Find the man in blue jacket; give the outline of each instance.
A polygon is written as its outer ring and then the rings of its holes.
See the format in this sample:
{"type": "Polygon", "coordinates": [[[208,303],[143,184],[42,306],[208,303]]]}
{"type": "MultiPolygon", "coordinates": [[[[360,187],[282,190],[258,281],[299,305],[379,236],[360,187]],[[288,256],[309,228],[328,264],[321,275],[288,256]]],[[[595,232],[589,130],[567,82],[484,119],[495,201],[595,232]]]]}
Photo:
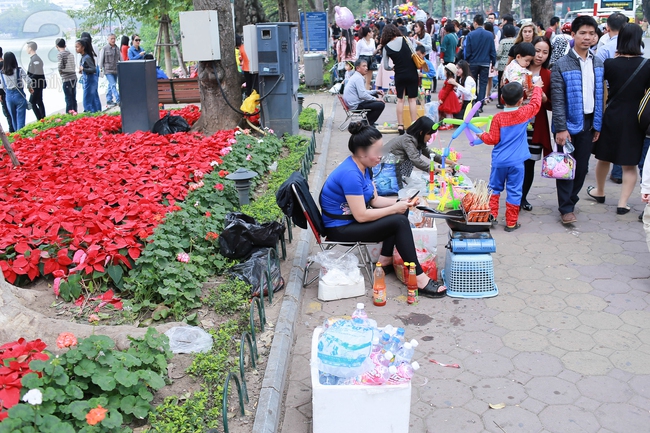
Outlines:
{"type": "Polygon", "coordinates": [[[484,17],[478,13],[474,18],[473,25],[475,30],[471,31],[465,38],[464,56],[466,61],[470,64],[470,71],[478,86],[477,100],[482,101],[485,97],[486,90],[490,65],[496,65],[496,51],[493,33],[486,31],[483,27],[484,17]]]}
{"type": "Polygon", "coordinates": [[[575,148],[573,155],[576,161],[575,168],[575,176],[573,180],[557,180],[556,185],[561,222],[566,225],[577,222],[574,212],[575,205],[579,199],[578,195],[584,183],[594,142],[598,140],[602,124],[604,84],[604,71],[603,62],[591,53],[590,48],[598,41],[596,20],[590,16],[579,16],[571,24],[571,33],[574,40],[574,48],[554,64],[551,76],[551,98],[553,102],[552,120],[555,132],[555,140],[559,147],[563,147],[569,140],[575,148]]]}

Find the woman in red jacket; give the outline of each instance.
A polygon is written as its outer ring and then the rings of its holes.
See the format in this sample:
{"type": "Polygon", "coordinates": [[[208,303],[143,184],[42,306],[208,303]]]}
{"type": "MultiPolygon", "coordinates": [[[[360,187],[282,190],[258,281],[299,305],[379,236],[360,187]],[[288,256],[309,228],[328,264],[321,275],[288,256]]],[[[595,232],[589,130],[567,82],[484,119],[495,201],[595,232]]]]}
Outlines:
{"type": "Polygon", "coordinates": [[[128,36],[122,36],[121,39],[121,49],[120,47],[121,53],[122,61],[128,61],[128,56],[129,42],[130,40],[128,36]]]}
{"type": "Polygon", "coordinates": [[[524,163],[525,168],[521,204],[521,209],[530,211],[534,208],[527,200],[527,195],[531,188],[534,178],[536,161],[552,152],[550,133],[547,110],[551,110],[550,90],[551,72],[548,67],[551,51],[551,42],[546,38],[542,36],[534,38],[532,43],[535,47],[536,54],[528,68],[533,74],[533,79],[540,77],[543,82],[543,86],[542,105],[534,120],[532,135],[530,130],[528,134],[529,149],[531,153],[531,158],[524,163]]]}

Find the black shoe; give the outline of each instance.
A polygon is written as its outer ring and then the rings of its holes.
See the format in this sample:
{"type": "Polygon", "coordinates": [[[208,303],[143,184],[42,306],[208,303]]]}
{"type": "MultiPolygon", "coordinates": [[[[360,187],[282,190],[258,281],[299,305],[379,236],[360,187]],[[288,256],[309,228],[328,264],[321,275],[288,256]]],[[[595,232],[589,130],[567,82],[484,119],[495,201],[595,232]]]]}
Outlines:
{"type": "Polygon", "coordinates": [[[617,178],[613,177],[610,176],[610,180],[615,183],[618,184],[622,184],[622,180],[621,178],[617,178]]]}
{"type": "Polygon", "coordinates": [[[431,279],[424,288],[418,289],[418,294],[424,296],[434,298],[441,298],[446,296],[446,286],[444,290],[440,291],[439,290],[440,287],[444,287],[443,285],[431,279]]]}
{"type": "Polygon", "coordinates": [[[644,215],[644,211],[642,211],[638,218],[640,222],[641,221],[642,223],[644,215]]]}
{"type": "Polygon", "coordinates": [[[596,188],[592,186],[588,186],[587,189],[587,195],[592,198],[598,203],[602,203],[601,204],[605,202],[605,196],[596,196],[591,193],[591,192],[596,188]]]}
{"type": "Polygon", "coordinates": [[[522,200],[520,208],[526,211],[532,211],[533,207],[530,203],[525,200],[522,200]]]}
{"type": "Polygon", "coordinates": [[[503,109],[505,108],[504,105],[500,104],[497,104],[496,107],[498,109],[503,109]]]}
{"type": "Polygon", "coordinates": [[[617,214],[619,215],[623,215],[628,213],[632,209],[628,206],[624,207],[617,207],[617,214]]]}
{"type": "Polygon", "coordinates": [[[507,226],[503,229],[507,232],[511,232],[516,230],[521,227],[521,224],[517,222],[514,226],[507,226]]]}

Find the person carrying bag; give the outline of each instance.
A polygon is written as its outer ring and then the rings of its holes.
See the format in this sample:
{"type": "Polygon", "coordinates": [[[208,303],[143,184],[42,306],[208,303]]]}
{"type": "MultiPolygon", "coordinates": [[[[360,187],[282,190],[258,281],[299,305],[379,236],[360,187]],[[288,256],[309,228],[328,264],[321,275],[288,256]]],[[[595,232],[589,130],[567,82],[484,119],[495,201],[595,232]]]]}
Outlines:
{"type": "Polygon", "coordinates": [[[26,110],[31,109],[31,105],[27,99],[24,89],[25,85],[29,88],[30,83],[24,70],[18,67],[15,55],[11,52],[7,52],[4,56],[3,68],[0,74],[2,87],[5,91],[5,95],[7,106],[11,116],[12,126],[15,132],[24,127],[26,110]]]}

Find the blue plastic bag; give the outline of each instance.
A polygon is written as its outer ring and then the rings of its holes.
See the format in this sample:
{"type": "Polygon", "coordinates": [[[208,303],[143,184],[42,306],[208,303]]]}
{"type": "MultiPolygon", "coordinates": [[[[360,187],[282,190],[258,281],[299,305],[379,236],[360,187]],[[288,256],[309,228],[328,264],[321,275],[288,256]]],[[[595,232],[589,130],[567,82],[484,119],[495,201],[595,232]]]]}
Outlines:
{"type": "Polygon", "coordinates": [[[386,196],[397,195],[400,188],[399,187],[397,176],[397,163],[382,162],[373,168],[373,179],[379,196],[386,196]]]}

